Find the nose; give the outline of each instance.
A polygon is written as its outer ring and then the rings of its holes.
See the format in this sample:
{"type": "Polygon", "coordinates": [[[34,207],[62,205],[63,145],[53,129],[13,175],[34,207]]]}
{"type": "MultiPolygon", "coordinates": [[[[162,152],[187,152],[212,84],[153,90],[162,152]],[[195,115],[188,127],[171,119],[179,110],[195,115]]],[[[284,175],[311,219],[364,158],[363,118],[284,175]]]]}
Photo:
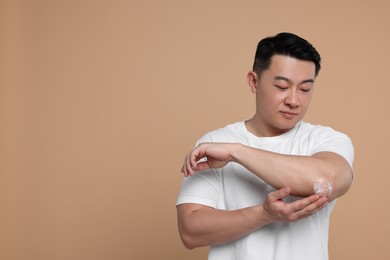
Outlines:
{"type": "Polygon", "coordinates": [[[300,104],[300,102],[297,93],[295,91],[291,90],[288,94],[285,99],[285,105],[289,106],[291,108],[295,108],[299,106],[300,104]]]}

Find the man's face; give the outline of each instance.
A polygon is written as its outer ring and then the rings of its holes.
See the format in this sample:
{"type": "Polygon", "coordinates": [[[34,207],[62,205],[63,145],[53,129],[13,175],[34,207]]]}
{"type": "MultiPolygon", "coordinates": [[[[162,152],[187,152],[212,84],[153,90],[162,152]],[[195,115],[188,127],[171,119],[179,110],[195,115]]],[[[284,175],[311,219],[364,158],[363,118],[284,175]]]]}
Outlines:
{"type": "Polygon", "coordinates": [[[256,110],[256,120],[258,127],[261,131],[263,136],[271,136],[281,134],[291,129],[303,118],[307,111],[312,95],[315,76],[315,66],[313,62],[301,60],[283,55],[274,55],[271,59],[270,67],[259,76],[256,83],[256,110]]]}

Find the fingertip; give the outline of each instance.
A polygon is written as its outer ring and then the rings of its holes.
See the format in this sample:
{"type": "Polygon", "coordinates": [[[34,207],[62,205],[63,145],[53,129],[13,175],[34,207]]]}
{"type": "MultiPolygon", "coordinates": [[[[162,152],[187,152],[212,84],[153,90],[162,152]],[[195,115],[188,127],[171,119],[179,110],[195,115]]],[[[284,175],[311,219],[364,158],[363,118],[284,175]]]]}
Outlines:
{"type": "Polygon", "coordinates": [[[290,188],[288,187],[282,187],[284,188],[280,188],[280,189],[275,191],[275,192],[270,193],[271,197],[271,199],[282,199],[286,197],[290,194],[290,188]]]}
{"type": "Polygon", "coordinates": [[[187,166],[188,167],[184,167],[184,173],[187,178],[190,174],[190,168],[187,166]]]}
{"type": "Polygon", "coordinates": [[[321,208],[323,208],[328,205],[328,201],[324,201],[324,203],[323,201],[320,207],[321,208]]]}
{"type": "Polygon", "coordinates": [[[291,188],[289,187],[284,187],[283,190],[283,192],[287,195],[291,193],[291,188]]]}
{"type": "Polygon", "coordinates": [[[320,200],[322,197],[321,196],[317,194],[314,194],[310,196],[310,197],[313,202],[316,201],[320,200]]]}

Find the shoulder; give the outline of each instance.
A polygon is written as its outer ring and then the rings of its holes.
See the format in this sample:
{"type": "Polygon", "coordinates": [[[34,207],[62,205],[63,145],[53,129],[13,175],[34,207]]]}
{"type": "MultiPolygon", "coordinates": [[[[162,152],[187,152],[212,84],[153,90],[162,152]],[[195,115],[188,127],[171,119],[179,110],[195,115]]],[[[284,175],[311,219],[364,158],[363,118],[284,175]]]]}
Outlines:
{"type": "Polygon", "coordinates": [[[306,135],[318,140],[320,139],[333,138],[338,138],[350,140],[349,136],[346,134],[332,128],[332,127],[320,125],[316,125],[309,123],[305,122],[301,122],[300,130],[299,131],[301,135],[306,135]]]}
{"type": "Polygon", "coordinates": [[[307,138],[309,144],[311,148],[311,154],[324,151],[333,152],[338,154],[342,156],[352,165],[353,160],[354,156],[354,149],[352,141],[348,135],[332,128],[327,126],[317,125],[309,124],[311,123],[302,122],[301,129],[301,136],[307,138]]]}
{"type": "Polygon", "coordinates": [[[208,142],[235,142],[239,139],[242,134],[243,122],[237,122],[228,125],[222,128],[217,129],[209,132],[204,135],[198,140],[198,145],[199,143],[208,142]]]}

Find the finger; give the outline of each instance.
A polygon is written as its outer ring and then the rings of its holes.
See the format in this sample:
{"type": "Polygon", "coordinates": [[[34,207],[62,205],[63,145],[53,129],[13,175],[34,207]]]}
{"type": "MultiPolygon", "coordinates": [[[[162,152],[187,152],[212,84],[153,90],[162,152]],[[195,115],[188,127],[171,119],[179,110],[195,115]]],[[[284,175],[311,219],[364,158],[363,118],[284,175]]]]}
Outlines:
{"type": "Polygon", "coordinates": [[[211,168],[208,162],[206,161],[204,162],[199,162],[194,170],[197,171],[201,171],[211,168]]]}
{"type": "Polygon", "coordinates": [[[309,205],[304,209],[303,208],[302,212],[307,212],[309,216],[315,213],[326,206],[328,203],[326,199],[322,198],[320,198],[320,199],[309,205]]]}
{"type": "Polygon", "coordinates": [[[194,152],[191,152],[187,155],[186,160],[186,164],[187,172],[190,176],[192,173],[192,168],[193,170],[192,161],[192,155],[193,157],[192,153],[194,152]]]}
{"type": "Polygon", "coordinates": [[[202,158],[199,158],[199,152],[200,154],[199,150],[200,148],[199,146],[197,147],[191,152],[190,157],[191,168],[194,169],[195,169],[197,165],[197,161],[200,161],[198,160],[202,158]]]}
{"type": "Polygon", "coordinates": [[[327,199],[323,197],[321,197],[309,204],[305,207],[297,211],[290,216],[291,220],[298,220],[309,216],[312,215],[317,212],[321,209],[325,207],[328,203],[327,199]]]}
{"type": "Polygon", "coordinates": [[[182,168],[182,172],[185,177],[189,176],[188,175],[187,166],[187,159],[185,156],[182,168]]]}
{"type": "Polygon", "coordinates": [[[312,208],[312,213],[310,214],[313,214],[325,207],[327,204],[328,206],[328,201],[325,199],[319,199],[318,202],[316,202],[317,205],[316,206],[313,210],[312,208]]]}
{"type": "Polygon", "coordinates": [[[193,169],[191,163],[191,159],[192,153],[191,153],[187,155],[186,160],[186,164],[187,176],[192,176],[193,174],[193,169]]]}
{"type": "Polygon", "coordinates": [[[318,195],[313,195],[308,197],[307,197],[290,203],[290,207],[291,207],[293,211],[297,211],[301,210],[318,201],[321,197],[318,195]]]}
{"type": "Polygon", "coordinates": [[[299,212],[297,212],[295,217],[294,217],[296,222],[296,220],[299,220],[305,218],[314,214],[327,205],[329,203],[325,202],[327,203],[324,203],[321,207],[317,208],[314,210],[303,211],[303,210],[299,212]]]}
{"type": "Polygon", "coordinates": [[[286,197],[290,194],[291,190],[289,187],[285,187],[283,188],[273,192],[269,193],[269,200],[271,201],[275,201],[280,200],[286,197]]]}
{"type": "Polygon", "coordinates": [[[328,204],[328,199],[325,197],[320,197],[318,200],[307,206],[307,207],[310,212],[311,210],[313,214],[314,213],[323,208],[328,204]]]}
{"type": "Polygon", "coordinates": [[[184,173],[185,177],[189,176],[188,165],[188,155],[186,155],[184,159],[183,166],[184,170],[184,173]]]}

